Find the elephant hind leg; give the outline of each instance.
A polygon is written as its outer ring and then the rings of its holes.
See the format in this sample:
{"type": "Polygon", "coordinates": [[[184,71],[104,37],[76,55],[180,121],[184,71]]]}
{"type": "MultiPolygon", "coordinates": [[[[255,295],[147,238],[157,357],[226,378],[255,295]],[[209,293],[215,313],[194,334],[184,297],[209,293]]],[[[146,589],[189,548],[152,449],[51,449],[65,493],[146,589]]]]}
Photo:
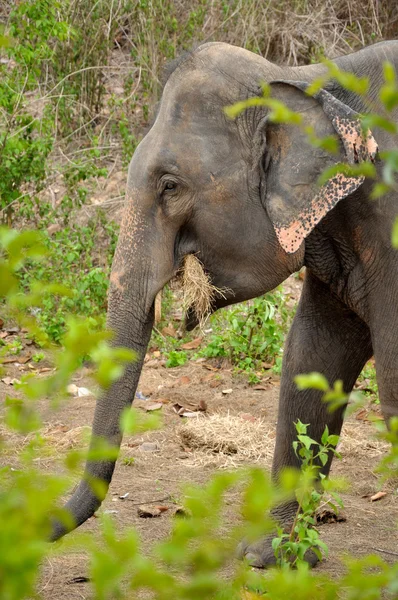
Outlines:
{"type": "MultiPolygon", "coordinates": [[[[303,290],[298,309],[285,346],[275,452],[273,466],[273,475],[276,481],[281,470],[287,467],[300,467],[300,463],[292,447],[297,435],[294,423],[299,419],[304,423],[309,424],[308,434],[319,442],[326,425],[331,433],[340,435],[345,407],[331,413],[326,405],[322,400],[322,392],[311,389],[299,391],[294,382],[294,376],[315,371],[322,373],[332,386],[336,380],[342,380],[345,392],[350,392],[365,363],[372,355],[372,346],[370,333],[366,324],[354,313],[331,294],[328,288],[312,275],[307,272],[303,290]]],[[[246,558],[252,566],[263,567],[276,563],[271,544],[271,538],[267,537],[252,544],[242,543],[239,552],[240,556],[246,558]]],[[[275,518],[288,528],[292,523],[298,507],[296,501],[276,507],[273,513],[275,518]]],[[[329,472],[331,460],[321,469],[325,475],[329,472]]],[[[314,556],[308,554],[308,563],[314,564],[314,556]]]]}
{"type": "MultiPolygon", "coordinates": [[[[296,437],[295,423],[298,419],[309,424],[309,435],[319,441],[327,424],[331,433],[339,434],[342,426],[345,407],[332,413],[322,399],[323,392],[311,389],[299,391],[294,381],[295,376],[315,371],[323,374],[332,386],[336,380],[342,380],[345,392],[350,393],[364,365],[373,354],[371,336],[369,328],[356,314],[333,295],[327,287],[308,271],[296,315],[287,340],[284,354],[277,433],[277,440],[273,466],[275,476],[285,466],[300,466],[292,445],[296,437]]],[[[327,464],[324,469],[326,475],[331,464],[327,464]]]]}

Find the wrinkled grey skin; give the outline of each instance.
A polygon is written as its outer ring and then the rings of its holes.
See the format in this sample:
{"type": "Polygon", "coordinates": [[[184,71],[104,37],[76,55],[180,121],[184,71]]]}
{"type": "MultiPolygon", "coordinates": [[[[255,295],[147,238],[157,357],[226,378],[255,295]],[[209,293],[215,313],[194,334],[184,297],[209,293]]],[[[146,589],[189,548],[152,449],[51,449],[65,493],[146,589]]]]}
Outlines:
{"type": "MultiPolygon", "coordinates": [[[[292,448],[297,419],[311,424],[309,434],[318,440],[327,424],[331,433],[340,433],[344,410],[330,414],[320,399],[321,393],[314,390],[298,391],[293,382],[294,375],[314,371],[322,372],[331,383],[340,378],[349,393],[367,359],[375,355],[381,403],[385,419],[398,414],[398,259],[390,241],[391,227],[398,210],[398,198],[391,194],[376,202],[369,199],[371,185],[366,182],[335,206],[307,236],[295,253],[287,253],[278,242],[270,215],[276,204],[294,219],[293,195],[309,201],[314,182],[329,159],[310,146],[294,128],[263,122],[268,110],[263,107],[248,110],[235,121],[226,119],[222,107],[258,94],[258,83],[279,80],[310,82],[325,71],[321,64],[297,68],[279,67],[250,52],[222,43],[209,43],[200,47],[178,65],[166,84],[155,123],[136,151],[129,169],[126,207],[112,270],[109,303],[108,324],[116,333],[115,344],[134,349],[140,357],[97,402],[92,436],[104,438],[119,448],[121,440],[119,421],[122,410],[132,403],[152,328],[154,297],[178,270],[185,255],[196,252],[217,287],[231,289],[226,300],[220,298],[214,308],[255,297],[274,288],[303,266],[308,267],[302,295],[285,347],[273,472],[275,478],[282,467],[299,465],[292,448]],[[293,166],[291,154],[297,159],[293,166]]],[[[370,95],[378,106],[377,93],[382,81],[382,63],[388,59],[398,69],[398,42],[386,42],[336,60],[340,68],[371,77],[370,95]]],[[[303,113],[322,135],[334,133],[329,121],[317,102],[296,89],[276,83],[273,91],[290,107],[303,113]]],[[[66,506],[77,526],[87,520],[101,504],[84,479],[66,506]]],[[[241,544],[241,552],[253,565],[262,566],[275,562],[268,539],[253,545],[241,544]]],[[[110,484],[115,462],[88,462],[85,475],[99,478],[110,484]]],[[[334,85],[328,91],[354,110],[364,111],[359,97],[334,85]]],[[[297,508],[292,502],[276,509],[276,516],[288,525],[297,508]]],[[[393,147],[393,141],[384,131],[372,131],[381,151],[393,147]]],[[[51,539],[64,535],[67,528],[57,522],[51,539]]],[[[188,316],[188,327],[195,326],[195,315],[188,316]]],[[[322,471],[329,472],[330,463],[322,471]]]]}

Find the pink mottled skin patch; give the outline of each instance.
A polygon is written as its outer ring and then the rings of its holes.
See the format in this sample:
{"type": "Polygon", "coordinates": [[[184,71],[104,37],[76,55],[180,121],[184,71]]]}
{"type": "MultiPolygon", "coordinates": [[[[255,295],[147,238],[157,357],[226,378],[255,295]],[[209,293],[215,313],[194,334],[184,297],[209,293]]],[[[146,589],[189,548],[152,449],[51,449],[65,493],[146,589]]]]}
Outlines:
{"type": "MultiPolygon", "coordinates": [[[[311,202],[294,221],[288,224],[274,223],[275,229],[279,242],[287,253],[295,253],[312,230],[321,220],[339,201],[355,191],[364,181],[365,177],[348,177],[342,174],[337,174],[325,184],[311,202]]],[[[378,151],[378,144],[369,130],[365,135],[358,120],[336,116],[332,121],[343,142],[348,161],[351,164],[367,161],[374,162],[378,151]]]]}
{"type": "Polygon", "coordinates": [[[275,223],[275,228],[276,234],[281,245],[287,253],[291,254],[297,251],[306,237],[321,220],[339,201],[355,191],[364,182],[364,177],[348,177],[342,174],[338,174],[327,182],[313,199],[310,204],[301,214],[298,219],[288,225],[284,225],[275,223]]]}
{"type": "Polygon", "coordinates": [[[128,195],[120,230],[118,242],[114,257],[110,279],[111,286],[110,291],[113,292],[123,293],[125,288],[124,281],[125,276],[133,257],[136,252],[140,252],[144,241],[144,233],[147,226],[143,218],[140,210],[138,209],[133,201],[133,194],[131,190],[128,195]]]}
{"type": "Polygon", "coordinates": [[[351,164],[364,161],[369,161],[374,162],[378,150],[378,146],[371,132],[367,132],[366,136],[363,132],[359,121],[355,121],[351,119],[336,116],[333,120],[334,125],[340,136],[343,142],[349,163],[351,164]]]}
{"type": "Polygon", "coordinates": [[[113,269],[110,278],[110,283],[113,288],[118,290],[119,292],[123,292],[124,290],[124,286],[122,282],[122,279],[124,275],[124,270],[119,270],[113,269]]]}

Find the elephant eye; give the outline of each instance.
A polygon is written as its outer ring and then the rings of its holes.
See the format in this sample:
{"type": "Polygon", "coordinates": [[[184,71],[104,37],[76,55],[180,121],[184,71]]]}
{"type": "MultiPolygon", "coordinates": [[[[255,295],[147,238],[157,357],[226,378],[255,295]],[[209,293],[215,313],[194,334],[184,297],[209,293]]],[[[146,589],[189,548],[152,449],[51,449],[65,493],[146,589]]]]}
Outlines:
{"type": "Polygon", "coordinates": [[[171,194],[176,191],[178,186],[177,182],[171,179],[166,179],[161,182],[161,194],[163,194],[167,193],[171,194]]]}

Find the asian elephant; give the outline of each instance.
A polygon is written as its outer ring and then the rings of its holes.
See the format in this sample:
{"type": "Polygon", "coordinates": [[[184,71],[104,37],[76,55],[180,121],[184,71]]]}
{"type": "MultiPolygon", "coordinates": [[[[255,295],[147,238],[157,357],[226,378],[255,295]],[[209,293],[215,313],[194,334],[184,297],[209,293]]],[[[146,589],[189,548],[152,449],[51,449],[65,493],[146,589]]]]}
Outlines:
{"type": "MultiPolygon", "coordinates": [[[[318,390],[297,391],[293,376],[314,371],[322,372],[331,383],[340,378],[348,394],[367,360],[374,354],[382,409],[386,420],[398,413],[398,255],[391,245],[392,224],[398,213],[398,195],[392,191],[376,201],[370,198],[373,182],[367,179],[337,174],[320,188],[316,181],[326,167],[341,162],[373,161],[379,171],[382,164],[376,152],[394,148],[394,137],[380,128],[363,134],[357,115],[370,110],[361,97],[331,81],[313,97],[304,93],[309,83],[328,72],[321,63],[303,67],[278,66],[249,51],[223,43],[206,43],[177,62],[166,81],[155,122],[134,153],[129,169],[125,211],[112,269],[109,297],[108,326],[116,332],[114,344],[135,350],[139,358],[125,370],[124,376],[97,400],[92,434],[119,448],[121,441],[119,422],[122,411],[132,404],[152,328],[155,296],[177,273],[186,254],[197,254],[214,285],[228,291],[214,301],[214,309],[262,295],[282,283],[288,276],[306,266],[306,275],[299,305],[285,346],[273,472],[275,477],[284,466],[300,466],[292,447],[297,419],[310,424],[309,434],[318,441],[327,424],[331,433],[340,434],[345,410],[329,413],[318,390]],[[226,117],[223,107],[261,94],[260,82],[269,82],[273,96],[303,116],[304,123],[314,127],[318,138],[334,134],[340,147],[337,156],[309,144],[303,128],[270,122],[266,106],[254,106],[234,120],[226,117]]],[[[383,82],[383,63],[388,60],[398,73],[398,42],[384,42],[334,60],[340,69],[371,78],[368,98],[373,109],[381,106],[377,95],[383,82]]],[[[76,527],[85,522],[101,504],[86,480],[93,476],[110,484],[115,465],[114,461],[88,461],[82,482],[66,505],[76,527]]],[[[254,566],[264,566],[275,561],[268,539],[250,546],[243,544],[240,551],[254,566]]],[[[293,502],[276,509],[276,516],[284,523],[290,523],[297,507],[293,502]]],[[[57,539],[67,532],[66,526],[56,522],[51,539],[57,539]]],[[[187,318],[188,329],[196,326],[196,316],[191,312],[187,318]]],[[[330,462],[322,470],[328,473],[330,462]]]]}

